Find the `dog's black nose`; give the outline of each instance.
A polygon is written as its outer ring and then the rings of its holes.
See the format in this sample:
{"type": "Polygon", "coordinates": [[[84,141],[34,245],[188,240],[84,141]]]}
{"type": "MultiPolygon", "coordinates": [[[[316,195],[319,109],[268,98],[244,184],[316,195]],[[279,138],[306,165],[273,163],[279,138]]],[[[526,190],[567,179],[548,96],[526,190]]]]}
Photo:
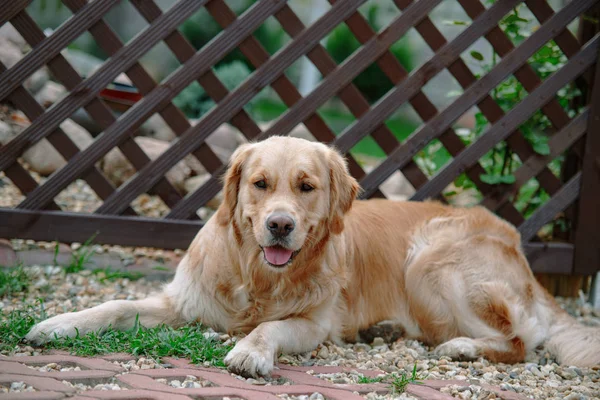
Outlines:
{"type": "Polygon", "coordinates": [[[280,237],[284,237],[288,235],[294,230],[295,226],[293,219],[289,216],[281,213],[274,213],[268,217],[266,223],[267,227],[271,233],[275,236],[280,237]]]}

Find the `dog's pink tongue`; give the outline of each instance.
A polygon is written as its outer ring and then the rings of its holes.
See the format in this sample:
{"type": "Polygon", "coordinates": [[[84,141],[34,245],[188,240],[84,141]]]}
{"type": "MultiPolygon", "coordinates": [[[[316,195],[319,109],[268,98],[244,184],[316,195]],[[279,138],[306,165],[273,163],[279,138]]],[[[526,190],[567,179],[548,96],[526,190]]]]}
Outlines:
{"type": "Polygon", "coordinates": [[[274,246],[270,247],[264,247],[264,251],[265,257],[270,264],[277,265],[283,265],[287,263],[290,259],[292,255],[292,251],[279,246],[274,246]]]}

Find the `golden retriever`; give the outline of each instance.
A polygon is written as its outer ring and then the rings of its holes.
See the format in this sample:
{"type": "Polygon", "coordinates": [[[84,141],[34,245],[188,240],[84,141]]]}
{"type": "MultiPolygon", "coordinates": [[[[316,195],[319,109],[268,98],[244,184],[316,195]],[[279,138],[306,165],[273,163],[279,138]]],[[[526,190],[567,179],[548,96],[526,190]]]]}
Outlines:
{"type": "Polygon", "coordinates": [[[545,343],[561,363],[584,366],[600,363],[600,330],[581,326],[559,307],[552,297],[537,283],[522,252],[517,229],[482,208],[460,209],[432,202],[354,201],[360,186],[349,174],[343,156],[326,145],[288,137],[273,137],[261,142],[242,145],[233,155],[225,179],[223,203],[192,242],[173,279],[158,296],[136,301],[112,300],[91,309],[56,316],[34,326],[25,339],[39,344],[54,337],[104,330],[109,326],[118,329],[131,329],[137,316],[145,327],[163,323],[179,325],[198,320],[216,330],[246,334],[224,359],[230,370],[245,376],[269,375],[279,352],[308,352],[325,340],[356,340],[359,331],[383,320],[394,320],[403,326],[407,336],[436,347],[435,353],[455,358],[475,358],[483,356],[495,362],[522,362],[527,351],[545,343]]]}

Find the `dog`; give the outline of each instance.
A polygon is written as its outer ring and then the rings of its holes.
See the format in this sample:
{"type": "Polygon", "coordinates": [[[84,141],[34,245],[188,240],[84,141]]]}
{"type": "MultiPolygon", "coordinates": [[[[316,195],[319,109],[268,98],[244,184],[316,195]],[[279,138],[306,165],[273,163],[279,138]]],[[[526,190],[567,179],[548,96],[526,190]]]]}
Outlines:
{"type": "Polygon", "coordinates": [[[25,338],[38,345],[56,336],[71,336],[110,328],[130,329],[137,319],[148,328],[162,323],[177,326],[198,320],[215,330],[244,335],[224,359],[230,371],[248,377],[270,375],[278,354],[311,351],[324,341],[356,341],[360,330],[387,319],[403,326],[406,336],[436,347],[434,353],[456,359],[486,358],[494,362],[516,363],[524,360],[526,353],[544,343],[562,364],[589,366],[600,363],[600,329],[579,325],[535,279],[524,256],[518,230],[482,207],[457,208],[434,202],[397,202],[380,199],[356,200],[360,185],[349,173],[343,156],[324,144],[291,137],[273,137],[263,141],[241,145],[232,156],[225,177],[222,205],[195,237],[171,281],[158,296],[136,301],[114,300],[86,310],[55,316],[34,326],[25,338]]]}

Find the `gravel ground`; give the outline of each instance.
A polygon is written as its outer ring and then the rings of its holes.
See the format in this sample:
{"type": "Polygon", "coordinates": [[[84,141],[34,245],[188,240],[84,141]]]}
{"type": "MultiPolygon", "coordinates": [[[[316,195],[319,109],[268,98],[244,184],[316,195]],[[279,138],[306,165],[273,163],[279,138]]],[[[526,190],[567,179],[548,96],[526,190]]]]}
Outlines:
{"type": "MultiPolygon", "coordinates": [[[[430,353],[431,349],[416,341],[400,339],[390,344],[380,337],[376,337],[370,344],[364,343],[349,344],[341,346],[328,342],[309,353],[298,355],[282,355],[278,361],[292,365],[315,366],[340,366],[361,369],[378,369],[388,373],[401,374],[406,371],[411,371],[416,363],[419,376],[427,378],[461,380],[466,383],[462,386],[451,386],[443,390],[454,397],[464,399],[486,399],[495,398],[493,394],[471,385],[475,382],[491,384],[536,399],[587,399],[600,398],[600,367],[584,368],[557,365],[549,354],[542,350],[529,354],[526,362],[513,365],[493,364],[484,359],[473,361],[452,361],[445,357],[435,357],[430,353]]],[[[87,308],[112,299],[139,299],[159,290],[163,282],[119,278],[115,282],[102,281],[102,275],[95,275],[88,271],[65,275],[60,267],[48,266],[24,267],[32,279],[32,284],[26,294],[11,298],[6,297],[0,298],[0,309],[5,313],[15,309],[22,309],[29,305],[39,307],[38,298],[44,299],[46,312],[50,315],[87,308]]],[[[595,310],[580,299],[558,299],[561,305],[586,325],[600,326],[600,310],[595,310]]],[[[129,371],[139,369],[164,368],[157,360],[143,358],[127,362],[115,362],[129,371]]],[[[359,383],[362,376],[357,373],[318,374],[307,372],[335,383],[359,383]]],[[[184,381],[173,380],[162,382],[174,387],[203,387],[212,383],[188,376],[184,381]]],[[[284,379],[247,379],[248,383],[259,385],[290,385],[284,379]]],[[[97,386],[73,385],[79,390],[101,389],[106,390],[123,390],[111,381],[97,386]]],[[[34,390],[23,383],[14,382],[8,387],[0,386],[0,393],[34,390]]],[[[20,346],[11,353],[15,355],[35,355],[43,353],[42,349],[20,346]]],[[[74,367],[50,364],[33,367],[41,371],[58,370],[68,371],[74,367]]],[[[372,393],[364,397],[368,399],[412,398],[405,394],[398,396],[383,396],[372,393]]],[[[279,396],[285,399],[322,399],[322,395],[315,393],[310,396],[279,396]]],[[[233,340],[227,335],[210,332],[206,334],[225,342],[233,340]]]]}

